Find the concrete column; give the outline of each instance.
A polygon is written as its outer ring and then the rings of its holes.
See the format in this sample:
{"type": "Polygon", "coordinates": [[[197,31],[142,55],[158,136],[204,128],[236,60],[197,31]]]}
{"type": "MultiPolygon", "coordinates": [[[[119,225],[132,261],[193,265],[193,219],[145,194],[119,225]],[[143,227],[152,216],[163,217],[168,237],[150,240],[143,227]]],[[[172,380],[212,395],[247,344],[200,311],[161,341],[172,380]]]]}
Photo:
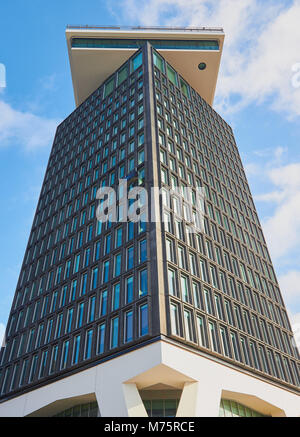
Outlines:
{"type": "Polygon", "coordinates": [[[112,378],[106,379],[102,377],[97,381],[95,392],[101,416],[106,417],[128,417],[128,412],[124,394],[121,381],[117,377],[115,380],[112,378]]]}
{"type": "Polygon", "coordinates": [[[148,415],[144,406],[144,405],[137,388],[135,384],[131,383],[133,384],[122,384],[123,386],[123,391],[127,408],[128,413],[128,417],[148,417],[148,415]]]}
{"type": "Polygon", "coordinates": [[[199,387],[199,383],[197,382],[188,382],[184,384],[184,385],[180,400],[177,411],[176,417],[197,417],[196,410],[197,400],[199,387]]]}
{"type": "Polygon", "coordinates": [[[96,388],[96,395],[101,417],[147,417],[147,413],[139,393],[135,384],[123,384],[119,379],[115,380],[102,378],[98,382],[96,388]]]}
{"type": "Polygon", "coordinates": [[[219,417],[219,409],[222,389],[218,384],[214,384],[211,380],[207,381],[191,382],[185,383],[178,408],[176,417],[219,417]]]}
{"type": "Polygon", "coordinates": [[[217,382],[212,380],[209,378],[205,380],[204,379],[198,382],[197,393],[196,406],[195,408],[196,412],[195,417],[218,417],[222,391],[222,387],[217,382]]]}
{"type": "MultiPolygon", "coordinates": [[[[290,403],[289,405],[284,406],[284,412],[286,417],[300,417],[300,400],[298,403],[294,402],[294,404],[290,403]]],[[[278,417],[280,417],[279,415],[278,417]]]]}

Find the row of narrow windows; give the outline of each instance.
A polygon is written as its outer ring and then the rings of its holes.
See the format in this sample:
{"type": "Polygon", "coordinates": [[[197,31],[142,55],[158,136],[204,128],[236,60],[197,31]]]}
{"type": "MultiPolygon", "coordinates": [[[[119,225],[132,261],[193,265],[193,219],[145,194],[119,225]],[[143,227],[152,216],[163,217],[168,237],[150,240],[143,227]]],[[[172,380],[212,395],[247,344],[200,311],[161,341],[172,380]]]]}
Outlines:
{"type": "MultiPolygon", "coordinates": [[[[143,401],[148,417],[175,417],[179,403],[179,399],[154,399],[152,400],[143,400],[143,401]]],[[[266,417],[266,416],[252,409],[234,401],[222,399],[220,404],[219,417],[266,417]]],[[[53,417],[99,417],[100,414],[97,402],[88,403],[74,406],[54,415],[53,417]]]]}

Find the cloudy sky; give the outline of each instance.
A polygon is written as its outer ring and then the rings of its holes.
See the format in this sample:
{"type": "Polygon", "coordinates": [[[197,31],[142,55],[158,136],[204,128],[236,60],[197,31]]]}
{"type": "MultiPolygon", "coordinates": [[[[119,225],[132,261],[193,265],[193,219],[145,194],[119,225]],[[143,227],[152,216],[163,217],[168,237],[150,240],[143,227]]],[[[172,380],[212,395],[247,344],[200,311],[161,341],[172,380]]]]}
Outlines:
{"type": "Polygon", "coordinates": [[[0,342],[3,335],[41,186],[56,126],[62,120],[75,108],[64,33],[66,24],[106,24],[223,26],[226,36],[219,80],[216,93],[215,108],[233,128],[281,287],[296,335],[300,343],[300,50],[300,0],[242,0],[109,0],[85,0],[84,4],[78,0],[54,0],[50,2],[15,0],[2,5],[0,19],[0,62],[6,69],[6,87],[0,88],[0,189],[2,205],[1,209],[0,294],[0,342]]]}

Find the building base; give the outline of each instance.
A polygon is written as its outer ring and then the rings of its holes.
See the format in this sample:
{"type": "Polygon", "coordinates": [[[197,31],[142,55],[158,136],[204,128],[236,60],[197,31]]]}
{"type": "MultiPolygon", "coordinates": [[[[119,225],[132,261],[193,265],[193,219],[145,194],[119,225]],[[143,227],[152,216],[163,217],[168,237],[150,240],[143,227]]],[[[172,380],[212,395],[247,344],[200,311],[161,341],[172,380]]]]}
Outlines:
{"type": "Polygon", "coordinates": [[[100,415],[106,417],[147,417],[147,406],[152,405],[151,400],[163,400],[166,414],[172,415],[168,409],[168,400],[175,400],[177,404],[175,413],[177,417],[219,417],[220,401],[225,399],[244,406],[249,410],[253,410],[263,415],[278,417],[300,417],[300,396],[294,392],[227,365],[165,341],[161,340],[115,358],[14,398],[0,404],[0,417],[32,416],[41,417],[49,417],[76,406],[97,401],[100,415]]]}

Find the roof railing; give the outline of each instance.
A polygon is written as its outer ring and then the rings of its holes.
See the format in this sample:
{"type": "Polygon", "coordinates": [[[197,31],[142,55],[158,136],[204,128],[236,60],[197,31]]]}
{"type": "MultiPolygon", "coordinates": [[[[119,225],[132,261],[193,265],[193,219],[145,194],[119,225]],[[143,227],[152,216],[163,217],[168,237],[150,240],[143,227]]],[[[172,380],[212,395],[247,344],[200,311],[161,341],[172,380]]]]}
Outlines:
{"type": "Polygon", "coordinates": [[[184,27],[176,26],[120,26],[114,25],[116,26],[110,25],[67,25],[67,29],[92,29],[115,30],[142,30],[146,31],[148,30],[171,31],[182,31],[186,32],[199,31],[223,32],[223,27],[202,27],[188,26],[184,27]]]}

